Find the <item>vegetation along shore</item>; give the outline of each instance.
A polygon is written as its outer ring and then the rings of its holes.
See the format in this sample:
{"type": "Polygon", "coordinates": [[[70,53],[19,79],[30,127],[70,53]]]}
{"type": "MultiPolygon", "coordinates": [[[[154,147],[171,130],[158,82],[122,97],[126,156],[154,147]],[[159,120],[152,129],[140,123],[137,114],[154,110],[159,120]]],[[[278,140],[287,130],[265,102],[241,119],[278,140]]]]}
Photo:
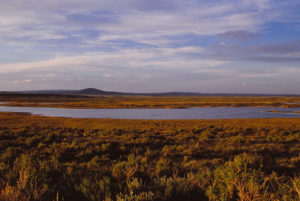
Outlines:
{"type": "Polygon", "coordinates": [[[229,96],[155,96],[81,96],[69,95],[47,94],[10,94],[2,95],[0,93],[0,102],[5,102],[5,105],[12,106],[42,107],[69,108],[92,108],[90,109],[103,108],[176,108],[199,107],[240,107],[244,106],[261,107],[276,107],[293,108],[300,107],[300,97],[294,97],[278,96],[274,97],[266,96],[257,97],[229,96]]]}
{"type": "Polygon", "coordinates": [[[260,119],[218,120],[124,120],[102,119],[79,119],[43,117],[17,113],[0,113],[0,200],[110,200],[178,200],[300,200],[300,119],[260,119]]]}

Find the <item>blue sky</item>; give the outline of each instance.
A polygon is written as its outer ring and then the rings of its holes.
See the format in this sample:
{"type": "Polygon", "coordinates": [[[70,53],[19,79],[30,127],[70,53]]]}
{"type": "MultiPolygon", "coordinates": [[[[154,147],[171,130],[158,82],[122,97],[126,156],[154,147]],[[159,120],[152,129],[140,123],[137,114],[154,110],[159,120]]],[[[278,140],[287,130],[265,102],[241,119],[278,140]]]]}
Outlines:
{"type": "Polygon", "coordinates": [[[111,1],[97,0],[9,0],[0,0],[0,90],[70,89],[93,87],[105,90],[136,92],[153,92],[176,91],[240,93],[300,93],[300,0],[218,0],[214,1],[200,0],[118,0],[111,1]]]}

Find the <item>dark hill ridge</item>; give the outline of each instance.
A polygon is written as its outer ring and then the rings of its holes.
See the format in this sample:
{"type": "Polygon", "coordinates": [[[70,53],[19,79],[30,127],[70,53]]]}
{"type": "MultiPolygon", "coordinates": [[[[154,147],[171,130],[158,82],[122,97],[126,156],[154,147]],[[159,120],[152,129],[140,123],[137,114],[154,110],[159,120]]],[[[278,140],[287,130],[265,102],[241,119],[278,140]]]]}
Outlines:
{"type": "Polygon", "coordinates": [[[124,95],[128,93],[117,92],[105,91],[94,88],[87,88],[85,89],[79,90],[73,93],[73,94],[86,95],[124,95]]]}
{"type": "Polygon", "coordinates": [[[21,91],[0,91],[0,95],[10,96],[17,95],[58,95],[79,96],[132,96],[300,96],[299,94],[249,94],[227,93],[208,93],[186,92],[175,92],[153,93],[131,93],[123,92],[105,91],[94,88],[85,88],[87,89],[75,90],[43,90],[21,91]]]}
{"type": "Polygon", "coordinates": [[[92,94],[105,93],[103,92],[105,91],[94,88],[88,88],[80,90],[79,89],[78,93],[85,94],[92,94]]]}

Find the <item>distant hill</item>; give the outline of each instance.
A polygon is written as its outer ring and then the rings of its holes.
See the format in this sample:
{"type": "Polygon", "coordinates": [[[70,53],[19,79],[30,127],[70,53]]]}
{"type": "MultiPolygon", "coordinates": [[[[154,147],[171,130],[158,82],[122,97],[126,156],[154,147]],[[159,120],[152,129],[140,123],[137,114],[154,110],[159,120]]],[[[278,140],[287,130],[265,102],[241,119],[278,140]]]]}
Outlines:
{"type": "Polygon", "coordinates": [[[101,90],[94,88],[85,88],[87,89],[83,89],[76,92],[74,93],[85,94],[101,94],[106,93],[102,90],[101,90]]]}
{"type": "Polygon", "coordinates": [[[27,91],[0,91],[0,94],[71,94],[77,91],[78,90],[27,90],[29,91],[25,90],[27,91]]]}
{"type": "Polygon", "coordinates": [[[87,89],[75,90],[43,90],[21,91],[0,91],[0,95],[9,95],[7,96],[16,95],[58,95],[79,96],[300,96],[299,94],[248,94],[226,93],[208,93],[186,92],[174,92],[152,93],[131,93],[123,92],[105,91],[94,88],[85,88],[87,89]]]}
{"type": "Polygon", "coordinates": [[[117,92],[105,91],[94,88],[88,88],[84,89],[73,92],[73,94],[86,95],[125,95],[125,94],[127,95],[128,93],[117,92]]]}

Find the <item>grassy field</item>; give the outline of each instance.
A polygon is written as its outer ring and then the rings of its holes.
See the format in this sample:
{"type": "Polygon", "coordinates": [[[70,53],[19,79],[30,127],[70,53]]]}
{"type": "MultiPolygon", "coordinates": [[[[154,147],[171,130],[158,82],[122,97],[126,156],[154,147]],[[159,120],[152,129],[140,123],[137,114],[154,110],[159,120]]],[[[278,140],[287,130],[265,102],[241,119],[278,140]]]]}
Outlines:
{"type": "Polygon", "coordinates": [[[198,107],[210,107],[227,106],[231,107],[248,106],[273,107],[300,107],[300,97],[225,97],[220,97],[216,96],[210,97],[201,96],[195,97],[185,97],[179,96],[173,97],[145,96],[97,96],[92,97],[56,95],[0,95],[0,101],[8,102],[7,105],[14,106],[44,107],[73,108],[175,108],[198,107]]]}
{"type": "Polygon", "coordinates": [[[300,200],[300,119],[197,120],[130,120],[57,118],[33,116],[28,114],[6,113],[0,113],[0,200],[122,200],[173,200],[177,201],[212,200],[300,200]]]}

